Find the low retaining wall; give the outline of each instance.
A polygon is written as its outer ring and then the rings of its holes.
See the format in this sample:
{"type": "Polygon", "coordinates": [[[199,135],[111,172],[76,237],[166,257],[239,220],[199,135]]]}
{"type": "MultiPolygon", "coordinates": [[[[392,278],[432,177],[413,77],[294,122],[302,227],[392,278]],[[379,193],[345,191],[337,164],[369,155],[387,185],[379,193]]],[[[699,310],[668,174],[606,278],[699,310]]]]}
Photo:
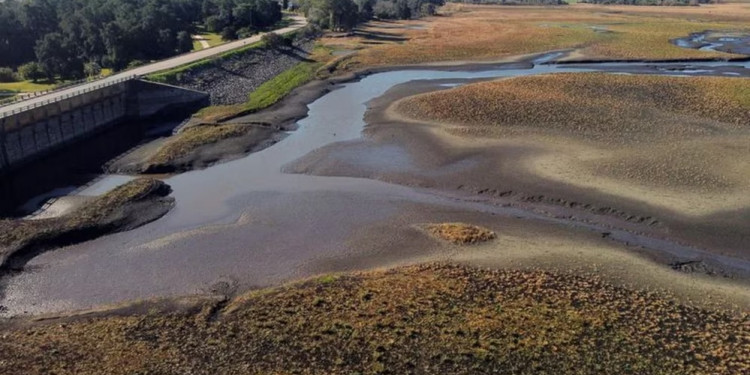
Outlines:
{"type": "Polygon", "coordinates": [[[139,80],[132,80],[119,83],[24,111],[0,119],[0,173],[5,173],[27,162],[43,156],[108,127],[123,123],[127,120],[143,119],[158,115],[175,107],[194,106],[208,104],[208,94],[190,89],[139,80]]]}

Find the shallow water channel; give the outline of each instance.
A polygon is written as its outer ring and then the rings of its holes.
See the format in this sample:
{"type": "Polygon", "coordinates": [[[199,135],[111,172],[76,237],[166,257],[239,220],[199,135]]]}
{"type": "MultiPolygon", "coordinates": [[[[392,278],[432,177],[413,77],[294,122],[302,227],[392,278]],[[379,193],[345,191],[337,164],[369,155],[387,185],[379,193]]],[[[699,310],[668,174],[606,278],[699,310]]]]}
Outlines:
{"type": "MultiPolygon", "coordinates": [[[[39,255],[27,263],[25,271],[5,278],[1,303],[4,316],[78,309],[142,298],[215,292],[219,289],[248,288],[273,284],[319,271],[308,266],[320,259],[353,256],[351,237],[359,228],[394,217],[408,204],[422,204],[527,218],[565,224],[562,220],[518,209],[464,201],[437,192],[394,185],[369,179],[315,176],[283,173],[284,166],[323,146],[360,138],[365,124],[363,119],[369,101],[382,95],[393,86],[413,81],[434,81],[445,88],[484,79],[568,72],[603,71],[625,74],[634,73],[678,75],[750,75],[750,63],[713,62],[685,64],[626,63],[562,65],[540,64],[550,59],[549,54],[537,60],[535,65],[516,64],[436,70],[403,70],[373,74],[358,81],[344,84],[309,105],[309,116],[299,122],[299,129],[274,146],[240,159],[168,178],[166,182],[172,187],[176,206],[167,216],[141,228],[39,255]]],[[[701,256],[700,250],[608,228],[612,239],[687,257],[701,256]]],[[[99,195],[122,183],[123,176],[105,176],[89,188],[78,191],[79,195],[99,195]]],[[[395,169],[410,164],[408,153],[387,149],[378,163],[392,163],[395,169]]],[[[750,262],[716,256],[717,261],[750,270],[750,262]]],[[[579,229],[601,231],[593,225],[577,223],[579,229]]]]}

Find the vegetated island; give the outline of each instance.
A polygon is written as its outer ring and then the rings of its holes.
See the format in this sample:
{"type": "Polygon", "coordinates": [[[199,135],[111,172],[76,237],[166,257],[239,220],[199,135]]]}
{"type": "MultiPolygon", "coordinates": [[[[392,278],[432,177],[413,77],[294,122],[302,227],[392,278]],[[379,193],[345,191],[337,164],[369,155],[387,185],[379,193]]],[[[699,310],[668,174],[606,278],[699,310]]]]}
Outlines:
{"type": "Polygon", "coordinates": [[[174,206],[174,199],[167,196],[171,191],[170,187],[162,181],[149,178],[140,178],[124,184],[101,196],[93,198],[70,212],[58,217],[34,219],[0,219],[0,269],[21,267],[26,260],[45,250],[85,241],[107,234],[132,229],[158,219],[168,212],[174,206]]]}

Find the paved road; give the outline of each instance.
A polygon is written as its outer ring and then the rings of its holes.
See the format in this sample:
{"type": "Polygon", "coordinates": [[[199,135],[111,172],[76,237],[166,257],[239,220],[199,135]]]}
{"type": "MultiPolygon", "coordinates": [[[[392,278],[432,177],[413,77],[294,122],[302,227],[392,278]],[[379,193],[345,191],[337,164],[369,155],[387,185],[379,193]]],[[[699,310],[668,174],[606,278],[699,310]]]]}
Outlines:
{"type": "MultiPolygon", "coordinates": [[[[142,76],[169,69],[210,57],[260,41],[262,34],[258,34],[248,38],[193,52],[121,72],[110,76],[106,78],[64,89],[15,103],[0,107],[0,117],[7,113],[43,103],[49,101],[55,101],[67,95],[70,95],[88,89],[93,89],[99,86],[126,79],[135,75],[142,76]]],[[[305,18],[300,16],[292,16],[293,23],[286,27],[279,29],[273,31],[280,34],[293,31],[305,26],[307,23],[305,18]]]]}

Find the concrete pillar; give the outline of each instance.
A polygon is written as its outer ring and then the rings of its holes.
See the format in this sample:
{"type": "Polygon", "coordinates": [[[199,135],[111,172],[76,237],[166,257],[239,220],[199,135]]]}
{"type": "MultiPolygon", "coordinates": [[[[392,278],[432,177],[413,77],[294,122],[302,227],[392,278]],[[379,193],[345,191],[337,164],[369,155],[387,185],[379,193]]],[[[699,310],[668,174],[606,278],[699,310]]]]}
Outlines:
{"type": "Polygon", "coordinates": [[[6,132],[6,140],[5,145],[8,158],[7,158],[9,165],[14,166],[15,162],[22,158],[23,154],[21,146],[20,139],[18,132],[14,131],[10,132],[6,132]]]}
{"type": "Polygon", "coordinates": [[[81,111],[82,113],[82,120],[85,128],[87,132],[92,130],[96,128],[96,124],[93,118],[93,113],[92,115],[91,107],[87,105],[87,106],[82,107],[81,111]]]}
{"type": "Polygon", "coordinates": [[[111,98],[107,98],[104,102],[105,106],[104,111],[106,119],[106,122],[111,122],[114,118],[113,103],[111,98]]]}
{"type": "Polygon", "coordinates": [[[54,145],[53,138],[50,127],[50,120],[54,117],[51,113],[52,106],[48,104],[45,108],[45,121],[44,119],[45,126],[45,130],[48,142],[49,147],[50,146],[54,145]]]}
{"type": "Polygon", "coordinates": [[[106,121],[104,117],[103,109],[103,105],[101,100],[100,100],[95,103],[94,108],[94,116],[97,123],[97,124],[101,124],[106,123],[106,121]]]}

